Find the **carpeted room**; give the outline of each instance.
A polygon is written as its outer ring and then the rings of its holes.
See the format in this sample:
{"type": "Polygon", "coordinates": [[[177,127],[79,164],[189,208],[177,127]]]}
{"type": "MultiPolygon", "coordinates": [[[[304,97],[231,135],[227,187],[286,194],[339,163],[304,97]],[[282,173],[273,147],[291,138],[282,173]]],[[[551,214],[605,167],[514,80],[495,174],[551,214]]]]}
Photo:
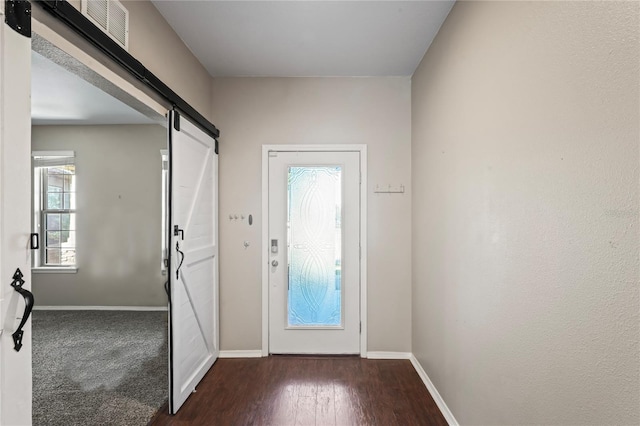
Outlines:
{"type": "MultiPolygon", "coordinates": [[[[39,125],[35,122],[32,131],[32,151],[37,152],[73,152],[73,177],[65,176],[60,191],[63,202],[59,212],[44,211],[34,212],[34,218],[73,215],[73,220],[57,219],[56,227],[45,221],[40,230],[42,249],[32,278],[35,303],[33,315],[33,425],[145,424],[167,399],[167,298],[164,286],[167,277],[163,268],[163,166],[161,150],[166,148],[166,133],[164,127],[153,124],[101,125],[39,125]]],[[[58,198],[53,175],[48,177],[48,190],[35,188],[34,199],[43,199],[43,205],[58,198]]],[[[34,174],[43,173],[36,167],[34,174]]]]}
{"type": "Polygon", "coordinates": [[[101,424],[124,425],[145,425],[167,398],[167,341],[166,312],[98,311],[50,311],[41,310],[33,312],[33,425],[68,425],[101,424]]]}

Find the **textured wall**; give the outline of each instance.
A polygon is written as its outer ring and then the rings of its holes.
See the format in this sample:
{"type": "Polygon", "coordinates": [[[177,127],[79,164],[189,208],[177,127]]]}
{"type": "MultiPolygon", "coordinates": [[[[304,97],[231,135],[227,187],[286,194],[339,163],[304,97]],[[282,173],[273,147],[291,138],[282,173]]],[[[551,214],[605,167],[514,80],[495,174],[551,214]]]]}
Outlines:
{"type": "Polygon", "coordinates": [[[161,149],[166,149],[166,129],[158,125],[116,125],[110,126],[34,126],[32,133],[32,150],[74,150],[76,154],[77,190],[77,274],[32,274],[34,294],[38,305],[166,306],[167,298],[163,286],[168,276],[161,274],[161,149]]]}
{"type": "Polygon", "coordinates": [[[261,145],[266,144],[367,144],[369,165],[368,214],[368,350],[373,351],[411,351],[410,334],[410,214],[410,82],[408,78],[215,78],[213,84],[213,115],[222,130],[220,149],[220,258],[221,348],[225,350],[255,350],[261,347],[261,145]],[[372,194],[375,184],[404,184],[407,192],[401,195],[372,194]],[[252,213],[254,218],[254,226],[226,219],[230,213],[252,213]],[[252,245],[246,250],[242,244],[246,239],[252,245]]]}
{"type": "Polygon", "coordinates": [[[639,424],[640,415],[638,171],[640,131],[639,2],[457,2],[412,80],[413,260],[412,348],[460,424],[639,424]]]}

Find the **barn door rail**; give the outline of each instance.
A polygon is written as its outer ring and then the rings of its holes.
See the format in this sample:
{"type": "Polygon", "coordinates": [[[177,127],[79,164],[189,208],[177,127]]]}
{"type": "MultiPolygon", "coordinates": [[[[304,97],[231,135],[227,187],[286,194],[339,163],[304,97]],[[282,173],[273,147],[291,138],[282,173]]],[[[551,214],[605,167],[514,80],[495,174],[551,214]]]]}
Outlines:
{"type": "Polygon", "coordinates": [[[31,313],[34,303],[34,296],[29,290],[22,288],[25,282],[23,278],[23,274],[18,267],[12,278],[13,279],[11,286],[25,299],[25,309],[20,323],[16,331],[12,335],[14,343],[14,348],[16,351],[20,351],[22,344],[22,340],[24,332],[22,329],[31,313]]]}

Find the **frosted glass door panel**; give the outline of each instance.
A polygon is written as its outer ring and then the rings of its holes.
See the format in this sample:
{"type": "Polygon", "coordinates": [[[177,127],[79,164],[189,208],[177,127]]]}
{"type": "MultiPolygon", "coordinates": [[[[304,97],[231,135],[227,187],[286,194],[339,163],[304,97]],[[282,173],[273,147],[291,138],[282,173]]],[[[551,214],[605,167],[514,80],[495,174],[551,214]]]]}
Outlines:
{"type": "Polygon", "coordinates": [[[343,312],[341,276],[342,212],[342,172],[340,166],[288,167],[288,215],[287,215],[289,267],[288,282],[288,327],[342,327],[343,312]]]}

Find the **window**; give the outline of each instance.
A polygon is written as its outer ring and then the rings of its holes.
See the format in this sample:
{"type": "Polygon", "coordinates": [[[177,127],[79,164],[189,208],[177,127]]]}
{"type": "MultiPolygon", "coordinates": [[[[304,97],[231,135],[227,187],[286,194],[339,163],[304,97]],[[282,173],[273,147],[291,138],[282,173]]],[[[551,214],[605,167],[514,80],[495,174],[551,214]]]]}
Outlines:
{"type": "Polygon", "coordinates": [[[39,236],[39,243],[38,255],[34,257],[34,267],[76,267],[76,185],[75,156],[73,151],[48,151],[46,152],[33,152],[34,180],[34,230],[39,236]]]}

